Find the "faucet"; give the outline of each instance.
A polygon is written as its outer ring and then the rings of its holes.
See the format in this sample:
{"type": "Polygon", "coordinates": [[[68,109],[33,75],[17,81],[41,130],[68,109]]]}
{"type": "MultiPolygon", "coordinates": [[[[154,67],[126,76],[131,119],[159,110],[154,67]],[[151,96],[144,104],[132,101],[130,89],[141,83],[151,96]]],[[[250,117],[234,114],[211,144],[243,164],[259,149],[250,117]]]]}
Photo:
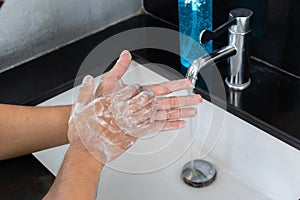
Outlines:
{"type": "MultiPolygon", "coordinates": [[[[249,36],[251,29],[250,19],[253,13],[250,9],[238,8],[229,12],[229,21],[218,28],[214,31],[205,30],[201,32],[199,39],[200,39],[200,43],[205,43],[215,38],[223,32],[228,29],[229,33],[229,44],[226,46],[214,51],[210,54],[203,55],[199,58],[194,60],[187,71],[186,78],[192,81],[193,85],[196,83],[198,74],[202,69],[227,58],[229,59],[229,75],[225,80],[226,84],[231,88],[236,89],[233,91],[240,92],[237,90],[242,90],[249,86],[251,81],[248,74],[249,52],[248,45],[249,47],[249,36]]],[[[183,166],[181,177],[186,184],[195,187],[203,187],[208,185],[216,179],[216,169],[212,164],[204,160],[198,159],[190,161],[183,166]]]]}
{"type": "Polygon", "coordinates": [[[250,85],[251,80],[249,77],[248,69],[249,57],[249,39],[251,31],[251,16],[254,14],[251,10],[243,8],[238,8],[233,10],[229,14],[229,21],[225,23],[213,31],[203,30],[199,37],[201,45],[202,44],[206,43],[218,36],[226,30],[228,30],[229,34],[229,44],[226,46],[212,52],[212,53],[204,55],[194,60],[187,71],[186,78],[192,81],[193,85],[195,85],[199,71],[213,64],[221,61],[227,58],[229,59],[229,70],[228,76],[225,81],[229,88],[232,88],[238,90],[242,90],[246,88],[250,85]]]}

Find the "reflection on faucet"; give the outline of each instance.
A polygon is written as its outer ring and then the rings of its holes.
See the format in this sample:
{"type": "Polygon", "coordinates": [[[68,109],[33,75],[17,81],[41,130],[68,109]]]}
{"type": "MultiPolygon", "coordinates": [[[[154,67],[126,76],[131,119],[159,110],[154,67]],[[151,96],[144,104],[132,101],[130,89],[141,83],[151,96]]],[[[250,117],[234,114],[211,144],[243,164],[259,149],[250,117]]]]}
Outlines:
{"type": "Polygon", "coordinates": [[[229,90],[227,94],[228,98],[228,103],[236,107],[241,107],[242,105],[242,96],[241,91],[233,90],[229,90]]]}
{"type": "Polygon", "coordinates": [[[1,8],[4,2],[4,0],[0,0],[0,8],[1,8]]]}
{"type": "Polygon", "coordinates": [[[229,45],[218,50],[214,51],[211,54],[207,54],[193,61],[188,70],[186,76],[186,78],[192,81],[193,85],[195,85],[197,80],[198,73],[203,69],[220,61],[224,60],[224,59],[236,54],[236,48],[232,46],[229,45]]]}
{"type": "Polygon", "coordinates": [[[194,85],[195,85],[199,71],[206,67],[216,63],[229,57],[229,70],[228,76],[225,81],[227,85],[231,88],[235,89],[240,90],[244,89],[250,85],[250,79],[248,74],[249,52],[249,37],[251,30],[251,23],[250,19],[253,13],[251,10],[242,8],[232,10],[229,14],[230,20],[212,32],[208,30],[204,30],[200,35],[200,42],[205,43],[215,38],[223,32],[228,29],[229,33],[229,45],[214,51],[210,54],[205,55],[195,60],[190,66],[185,77],[192,81],[194,85]]]}

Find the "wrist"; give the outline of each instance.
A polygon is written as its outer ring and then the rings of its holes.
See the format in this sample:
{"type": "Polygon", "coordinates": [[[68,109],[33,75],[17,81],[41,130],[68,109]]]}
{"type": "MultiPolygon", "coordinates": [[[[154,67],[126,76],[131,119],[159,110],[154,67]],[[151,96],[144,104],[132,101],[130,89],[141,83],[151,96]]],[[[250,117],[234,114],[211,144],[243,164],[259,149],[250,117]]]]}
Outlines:
{"type": "Polygon", "coordinates": [[[101,163],[88,152],[83,145],[80,140],[71,143],[69,148],[66,153],[62,166],[57,176],[55,181],[50,190],[44,199],[95,199],[97,188],[98,183],[101,172],[104,165],[101,163]]]}
{"type": "Polygon", "coordinates": [[[104,164],[99,161],[88,151],[80,140],[80,139],[73,141],[70,145],[69,150],[68,148],[67,154],[73,157],[74,157],[74,162],[79,163],[83,162],[87,165],[93,168],[101,170],[103,168],[104,164]]]}

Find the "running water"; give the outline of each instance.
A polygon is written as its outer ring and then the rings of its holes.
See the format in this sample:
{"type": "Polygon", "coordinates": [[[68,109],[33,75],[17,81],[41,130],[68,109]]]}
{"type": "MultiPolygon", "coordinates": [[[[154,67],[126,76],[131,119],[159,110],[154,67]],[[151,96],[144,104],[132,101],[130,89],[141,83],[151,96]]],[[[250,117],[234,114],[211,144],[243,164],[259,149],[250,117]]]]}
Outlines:
{"type": "MultiPolygon", "coordinates": [[[[210,163],[204,160],[200,159],[193,159],[195,158],[193,145],[196,145],[197,143],[193,144],[192,142],[191,151],[191,161],[188,162],[183,166],[182,170],[181,177],[184,182],[190,186],[195,187],[203,187],[207,186],[213,182],[216,178],[216,172],[217,174],[215,167],[210,163]]],[[[197,134],[195,128],[195,124],[194,126],[195,121],[191,119],[190,122],[191,133],[190,134],[192,141],[194,141],[194,134],[197,134]]],[[[193,88],[189,90],[188,91],[189,94],[193,94],[193,88]]]]}
{"type": "MultiPolygon", "coordinates": [[[[191,148],[191,169],[195,170],[194,169],[194,160],[195,156],[193,152],[194,152],[193,147],[194,143],[193,145],[194,133],[195,135],[194,130],[194,123],[193,119],[190,119],[189,122],[189,126],[191,131],[190,134],[191,139],[192,143],[191,148]]],[[[192,88],[188,90],[188,95],[194,94],[193,89],[194,91],[195,85],[193,82],[193,86],[192,88]]]]}

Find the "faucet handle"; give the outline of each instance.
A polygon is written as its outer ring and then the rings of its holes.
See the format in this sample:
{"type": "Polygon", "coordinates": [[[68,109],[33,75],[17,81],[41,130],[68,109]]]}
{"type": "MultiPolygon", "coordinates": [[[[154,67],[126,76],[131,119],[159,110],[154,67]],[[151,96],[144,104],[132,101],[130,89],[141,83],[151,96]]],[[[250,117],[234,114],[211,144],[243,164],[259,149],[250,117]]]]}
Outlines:
{"type": "Polygon", "coordinates": [[[215,39],[217,37],[222,33],[228,30],[229,27],[233,25],[236,25],[236,19],[235,18],[231,19],[223,24],[213,31],[208,30],[204,30],[200,33],[199,40],[201,44],[204,44],[210,41],[211,40],[215,39]]]}
{"type": "Polygon", "coordinates": [[[219,27],[215,30],[214,31],[204,30],[200,33],[199,39],[201,44],[202,44],[206,43],[215,38],[225,31],[225,30],[230,29],[230,31],[239,34],[245,34],[249,32],[251,32],[251,20],[250,20],[253,14],[253,13],[250,9],[242,8],[237,8],[235,9],[230,11],[229,16],[229,21],[228,21],[219,27]]]}

